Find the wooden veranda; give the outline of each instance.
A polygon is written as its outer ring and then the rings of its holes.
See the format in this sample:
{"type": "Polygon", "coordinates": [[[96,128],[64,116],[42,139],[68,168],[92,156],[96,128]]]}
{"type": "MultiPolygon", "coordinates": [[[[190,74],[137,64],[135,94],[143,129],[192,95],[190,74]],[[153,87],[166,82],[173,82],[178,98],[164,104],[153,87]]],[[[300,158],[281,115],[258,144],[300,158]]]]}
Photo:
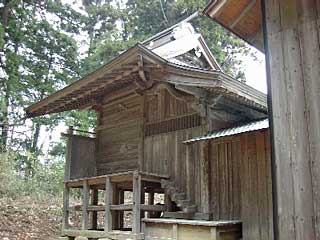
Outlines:
{"type": "Polygon", "coordinates": [[[69,237],[83,236],[91,238],[112,237],[112,239],[120,239],[124,236],[128,237],[129,234],[134,239],[142,239],[141,232],[141,220],[143,212],[160,212],[165,211],[166,206],[162,205],[154,205],[154,193],[163,193],[161,186],[161,180],[168,179],[168,176],[164,176],[136,171],[131,171],[94,177],[65,181],[64,185],[63,224],[62,234],[69,237]],[[71,229],[69,225],[69,213],[72,211],[82,211],[82,225],[81,229],[71,229]],[[69,206],[70,188],[81,188],[82,192],[82,204],[75,206],[69,206]],[[131,232],[124,228],[123,223],[123,211],[132,211],[133,215],[132,220],[132,227],[131,232]],[[97,212],[104,212],[105,217],[104,222],[104,229],[97,229],[97,212]],[[132,204],[124,204],[124,191],[132,191],[133,195],[132,204]],[[105,196],[104,204],[99,204],[98,191],[103,191],[105,196]],[[145,193],[148,193],[148,204],[145,204],[145,193]]]}

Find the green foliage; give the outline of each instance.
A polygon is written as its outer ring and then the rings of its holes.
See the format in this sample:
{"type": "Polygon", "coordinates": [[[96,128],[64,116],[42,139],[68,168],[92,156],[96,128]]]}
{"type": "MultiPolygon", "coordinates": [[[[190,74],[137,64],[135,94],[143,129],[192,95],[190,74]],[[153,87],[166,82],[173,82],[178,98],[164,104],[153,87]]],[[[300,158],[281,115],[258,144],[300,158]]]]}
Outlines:
{"type": "Polygon", "coordinates": [[[64,165],[63,161],[52,161],[45,163],[38,163],[34,166],[35,174],[31,177],[26,178],[23,174],[22,176],[19,171],[16,171],[16,167],[19,166],[16,161],[18,157],[11,153],[10,154],[0,154],[0,179],[1,183],[0,190],[0,195],[15,198],[23,196],[32,196],[39,199],[44,199],[49,196],[60,197],[63,185],[63,175],[64,171],[63,169],[64,165]]]}

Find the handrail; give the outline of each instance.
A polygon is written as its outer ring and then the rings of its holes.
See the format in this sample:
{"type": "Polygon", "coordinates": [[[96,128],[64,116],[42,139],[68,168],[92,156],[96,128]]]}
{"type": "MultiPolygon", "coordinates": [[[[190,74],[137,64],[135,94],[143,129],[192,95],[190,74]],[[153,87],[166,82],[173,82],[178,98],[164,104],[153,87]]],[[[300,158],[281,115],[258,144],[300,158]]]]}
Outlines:
{"type": "MultiPolygon", "coordinates": [[[[74,136],[72,135],[78,136],[74,133],[82,134],[80,133],[87,134],[88,136],[92,135],[95,136],[96,134],[95,132],[91,132],[79,129],[74,129],[73,126],[70,126],[67,132],[68,133],[61,133],[62,136],[74,136]]],[[[81,136],[83,135],[78,135],[81,136]]]]}
{"type": "Polygon", "coordinates": [[[96,133],[95,132],[91,132],[78,129],[73,129],[73,131],[78,132],[86,133],[95,135],[96,133]]]}

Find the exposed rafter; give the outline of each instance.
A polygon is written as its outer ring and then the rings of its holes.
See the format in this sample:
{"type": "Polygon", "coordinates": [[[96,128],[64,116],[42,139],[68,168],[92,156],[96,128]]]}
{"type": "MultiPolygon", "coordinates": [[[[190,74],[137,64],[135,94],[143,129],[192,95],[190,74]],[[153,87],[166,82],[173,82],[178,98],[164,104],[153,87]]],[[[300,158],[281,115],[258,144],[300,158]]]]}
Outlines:
{"type": "Polygon", "coordinates": [[[244,17],[248,14],[251,9],[255,6],[257,0],[251,0],[245,7],[241,12],[240,15],[239,15],[229,24],[229,28],[233,29],[240,21],[244,17]]]}

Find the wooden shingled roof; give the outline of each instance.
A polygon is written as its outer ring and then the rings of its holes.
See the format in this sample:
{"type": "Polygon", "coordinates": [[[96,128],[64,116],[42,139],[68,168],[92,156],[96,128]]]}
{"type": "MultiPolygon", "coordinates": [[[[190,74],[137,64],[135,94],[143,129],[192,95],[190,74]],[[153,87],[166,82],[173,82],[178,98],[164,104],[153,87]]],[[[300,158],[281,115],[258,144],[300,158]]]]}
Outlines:
{"type": "Polygon", "coordinates": [[[263,36],[262,31],[262,21],[261,0],[212,0],[207,6],[204,11],[206,15],[216,21],[224,27],[228,29],[258,49],[264,52],[263,36]]]}
{"type": "Polygon", "coordinates": [[[115,91],[121,88],[132,88],[133,78],[139,78],[139,80],[134,83],[147,86],[146,81],[147,76],[150,71],[154,73],[162,69],[160,65],[164,60],[146,49],[140,45],[136,45],[120,55],[107,64],[98,69],[90,74],[55,93],[51,95],[39,102],[32,105],[26,109],[27,116],[30,117],[65,111],[75,109],[82,109],[95,104],[102,95],[115,91]]]}
{"type": "Polygon", "coordinates": [[[267,110],[266,95],[234,79],[220,71],[214,70],[203,70],[186,66],[182,66],[168,61],[160,57],[142,45],[138,44],[117,57],[107,64],[90,74],[59,91],[36,103],[26,109],[27,116],[31,117],[71,110],[74,109],[82,109],[98,105],[102,96],[121,97],[115,94],[119,89],[122,92],[135,92],[139,94],[142,91],[162,82],[173,85],[177,89],[183,85],[185,89],[181,89],[187,94],[194,94],[187,88],[191,88],[194,90],[201,89],[210,95],[210,91],[214,95],[218,93],[231,100],[240,104],[246,108],[265,114],[267,110]]]}

